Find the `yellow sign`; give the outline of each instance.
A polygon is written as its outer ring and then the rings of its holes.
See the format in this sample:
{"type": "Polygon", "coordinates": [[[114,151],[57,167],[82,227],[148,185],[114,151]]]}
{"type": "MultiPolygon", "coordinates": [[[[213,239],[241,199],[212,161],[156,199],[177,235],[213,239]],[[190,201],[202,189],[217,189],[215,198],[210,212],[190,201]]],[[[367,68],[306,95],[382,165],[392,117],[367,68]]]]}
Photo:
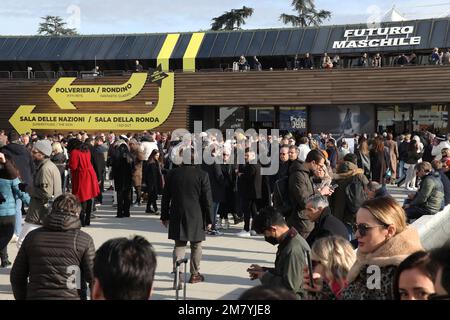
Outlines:
{"type": "Polygon", "coordinates": [[[136,96],[143,88],[147,79],[147,73],[133,73],[130,78],[126,83],[119,85],[71,85],[77,79],[74,77],[70,77],[60,78],[51,89],[48,93],[49,95],[61,109],[77,109],[71,102],[120,102],[129,100],[136,96]]]}
{"type": "MultiPolygon", "coordinates": [[[[174,73],[167,72],[170,68],[170,60],[173,52],[180,38],[180,34],[168,34],[157,57],[157,69],[150,77],[152,83],[156,83],[159,87],[159,98],[156,107],[150,112],[143,114],[134,114],[130,113],[114,114],[103,113],[95,114],[71,113],[64,114],[60,113],[33,113],[36,105],[21,105],[9,120],[13,127],[21,134],[35,130],[62,130],[66,131],[85,130],[99,131],[104,130],[115,130],[138,131],[152,129],[159,126],[167,120],[172,110],[174,103],[174,73]]],[[[74,102],[122,102],[134,98],[144,87],[147,81],[148,73],[133,73],[127,82],[117,85],[80,85],[72,84],[77,78],[60,78],[49,91],[49,95],[60,109],[67,110],[76,110],[74,102]]],[[[183,71],[195,71],[195,60],[204,38],[205,33],[194,33],[183,57],[183,71]]]]}
{"type": "MultiPolygon", "coordinates": [[[[159,99],[157,104],[153,110],[145,114],[130,114],[126,113],[120,114],[84,114],[76,113],[66,114],[44,113],[32,113],[36,105],[21,105],[9,120],[13,127],[21,134],[35,130],[90,130],[94,131],[109,130],[138,130],[142,131],[154,128],[165,122],[169,116],[172,110],[174,102],[174,73],[167,73],[167,77],[164,78],[159,89],[159,99]]],[[[144,75],[147,77],[146,73],[143,74],[139,73],[136,75],[144,75]]]]}

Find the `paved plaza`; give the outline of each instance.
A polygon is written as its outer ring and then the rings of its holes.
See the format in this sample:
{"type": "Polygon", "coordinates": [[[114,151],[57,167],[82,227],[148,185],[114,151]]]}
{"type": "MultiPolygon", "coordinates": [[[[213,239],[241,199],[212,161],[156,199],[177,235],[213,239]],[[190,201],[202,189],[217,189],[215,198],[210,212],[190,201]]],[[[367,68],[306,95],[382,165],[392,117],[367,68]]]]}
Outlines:
{"type": "MultiPolygon", "coordinates": [[[[275,257],[276,247],[266,243],[261,235],[249,238],[240,238],[235,235],[243,229],[243,223],[237,225],[233,225],[220,236],[207,236],[203,246],[203,255],[200,272],[206,277],[205,283],[187,284],[187,299],[225,299],[234,300],[238,298],[241,293],[260,283],[249,279],[246,270],[253,263],[272,267],[275,257]]],[[[119,219],[115,217],[116,213],[112,206],[112,192],[105,192],[105,205],[98,207],[96,214],[97,218],[91,221],[91,226],[82,229],[90,234],[94,240],[96,249],[108,239],[116,237],[128,237],[134,235],[141,235],[148,239],[153,245],[157,254],[157,266],[152,299],[157,300],[175,299],[175,292],[172,288],[173,277],[171,273],[173,242],[167,238],[167,229],[162,226],[159,217],[153,214],[145,214],[145,206],[132,208],[131,217],[119,219]]],[[[9,280],[10,268],[1,268],[0,273],[0,300],[14,300],[9,280]]],[[[389,187],[389,191],[397,200],[402,201],[406,196],[404,189],[389,187]]],[[[12,262],[17,254],[16,244],[9,244],[8,251],[12,262]]]]}

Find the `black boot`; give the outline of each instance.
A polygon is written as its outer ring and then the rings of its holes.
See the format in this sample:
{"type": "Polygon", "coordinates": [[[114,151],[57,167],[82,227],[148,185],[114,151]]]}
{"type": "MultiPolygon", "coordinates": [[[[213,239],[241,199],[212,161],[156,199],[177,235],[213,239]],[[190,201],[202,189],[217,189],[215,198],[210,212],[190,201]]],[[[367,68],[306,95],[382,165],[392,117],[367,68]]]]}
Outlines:
{"type": "Polygon", "coordinates": [[[80,220],[82,227],[85,227],[85,215],[82,211],[82,213],[80,213],[80,220]]]}

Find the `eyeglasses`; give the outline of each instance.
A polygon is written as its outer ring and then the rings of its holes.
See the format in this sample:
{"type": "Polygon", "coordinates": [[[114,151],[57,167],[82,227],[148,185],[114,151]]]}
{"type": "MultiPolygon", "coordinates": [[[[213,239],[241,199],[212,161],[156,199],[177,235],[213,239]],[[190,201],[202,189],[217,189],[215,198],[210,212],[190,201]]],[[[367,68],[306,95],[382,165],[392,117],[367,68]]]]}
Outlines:
{"type": "Polygon", "coordinates": [[[384,224],[372,226],[368,226],[364,224],[354,224],[353,226],[353,230],[356,234],[357,230],[362,237],[366,236],[368,231],[371,229],[379,227],[383,227],[387,229],[388,225],[382,225],[384,224]]]}

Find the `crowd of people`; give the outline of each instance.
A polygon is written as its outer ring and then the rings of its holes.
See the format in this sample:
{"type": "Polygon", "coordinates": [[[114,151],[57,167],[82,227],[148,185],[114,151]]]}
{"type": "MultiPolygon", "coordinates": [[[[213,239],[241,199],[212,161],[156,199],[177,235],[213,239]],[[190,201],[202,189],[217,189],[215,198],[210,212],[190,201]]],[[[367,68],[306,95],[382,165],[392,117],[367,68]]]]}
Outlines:
{"type": "MultiPolygon", "coordinates": [[[[381,53],[376,53],[370,56],[365,51],[359,58],[355,59],[352,63],[351,67],[366,68],[381,68],[388,65],[391,65],[395,67],[403,67],[409,65],[419,65],[418,57],[413,51],[407,55],[404,53],[400,53],[392,58],[390,64],[381,53]]],[[[292,58],[288,59],[286,68],[292,70],[332,69],[340,68],[344,67],[342,63],[343,59],[337,54],[331,57],[328,53],[324,53],[320,58],[320,62],[316,61],[312,55],[308,52],[301,56],[297,54],[292,58]]],[[[431,65],[450,65],[450,48],[444,49],[434,48],[427,61],[431,65]]],[[[262,67],[261,63],[255,55],[253,58],[253,62],[249,63],[243,54],[233,65],[233,71],[243,71],[256,70],[261,71],[262,67]]]]}
{"type": "MultiPolygon", "coordinates": [[[[411,299],[446,298],[449,292],[449,245],[431,252],[424,251],[417,232],[410,223],[424,215],[434,215],[450,203],[450,137],[424,132],[394,136],[390,133],[356,135],[350,138],[334,137],[330,134],[317,134],[247,137],[238,132],[231,140],[223,140],[218,135],[204,132],[196,137],[189,135],[177,138],[169,133],[149,132],[117,135],[113,133],[89,135],[85,132],[49,135],[8,133],[1,131],[0,136],[0,255],[2,268],[10,266],[7,250],[8,242],[16,242],[19,250],[11,270],[11,283],[15,299],[86,299],[89,286],[92,299],[148,299],[151,294],[156,258],[150,243],[141,237],[130,239],[112,239],[95,251],[92,238],[81,229],[89,226],[98,205],[102,204],[106,180],[110,180],[117,218],[129,218],[132,206],[146,205],[145,213],[160,215],[162,225],[168,228],[168,238],[174,241],[173,273],[177,272],[176,263],[185,256],[185,247],[190,244],[190,284],[207,281],[200,271],[202,244],[207,235],[217,237],[232,224],[244,227],[236,236],[244,238],[263,235],[268,243],[278,246],[274,268],[252,264],[248,270],[251,279],[259,279],[263,286],[258,290],[245,293],[241,299],[256,297],[281,288],[280,296],[304,299],[411,299]],[[408,198],[402,206],[388,194],[387,184],[405,185],[408,198]],[[260,173],[270,165],[259,160],[264,151],[279,162],[276,172],[269,176],[260,173]],[[313,263],[312,274],[308,268],[308,262],[313,263]],[[200,156],[206,156],[216,161],[210,162],[200,156]],[[274,150],[280,154],[270,154],[274,150]]],[[[181,287],[174,279],[174,290],[181,287]]]]}

